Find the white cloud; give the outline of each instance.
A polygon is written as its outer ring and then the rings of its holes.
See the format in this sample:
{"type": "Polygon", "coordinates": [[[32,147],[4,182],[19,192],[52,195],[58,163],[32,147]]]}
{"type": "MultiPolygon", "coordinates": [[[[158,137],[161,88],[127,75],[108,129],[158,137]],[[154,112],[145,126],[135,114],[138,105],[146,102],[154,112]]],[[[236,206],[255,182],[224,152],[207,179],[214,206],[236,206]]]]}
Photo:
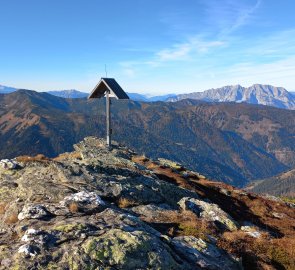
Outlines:
{"type": "Polygon", "coordinates": [[[197,55],[199,54],[203,54],[209,52],[209,50],[215,47],[220,47],[222,46],[226,43],[218,40],[214,41],[208,41],[202,40],[198,38],[192,38],[187,41],[187,42],[179,44],[174,45],[169,48],[163,49],[156,53],[155,54],[154,58],[150,63],[154,64],[157,63],[165,62],[170,61],[185,61],[185,60],[189,61],[197,55]]]}
{"type": "Polygon", "coordinates": [[[204,0],[203,3],[205,7],[206,16],[208,24],[215,29],[220,36],[227,36],[246,24],[251,23],[255,12],[260,6],[263,0],[256,0],[255,4],[249,5],[249,1],[245,1],[241,0],[238,1],[234,0],[222,0],[224,1],[216,0],[204,0]]]}
{"type": "Polygon", "coordinates": [[[263,0],[258,0],[254,6],[247,8],[242,8],[239,13],[238,16],[234,22],[229,29],[226,30],[228,34],[236,30],[240,27],[247,24],[250,20],[251,16],[259,7],[262,1],[263,0]]]}
{"type": "Polygon", "coordinates": [[[182,60],[186,59],[189,53],[191,52],[192,48],[191,44],[187,43],[183,43],[185,44],[176,45],[172,46],[172,48],[162,50],[157,53],[156,54],[157,60],[160,61],[168,61],[172,60],[173,61],[178,60],[182,60]]]}

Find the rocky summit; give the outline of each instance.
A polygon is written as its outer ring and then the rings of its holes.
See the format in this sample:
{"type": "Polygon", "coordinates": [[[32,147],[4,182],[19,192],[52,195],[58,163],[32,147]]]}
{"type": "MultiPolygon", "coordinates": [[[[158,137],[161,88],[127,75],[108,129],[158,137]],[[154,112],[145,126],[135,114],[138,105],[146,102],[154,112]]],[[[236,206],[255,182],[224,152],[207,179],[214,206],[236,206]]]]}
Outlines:
{"type": "Polygon", "coordinates": [[[116,143],[109,150],[104,140],[89,136],[75,146],[73,152],[62,154],[55,158],[48,158],[42,155],[34,156],[21,156],[14,159],[0,160],[0,269],[7,269],[294,269],[295,235],[294,231],[295,211],[294,204],[285,202],[275,197],[269,196],[263,197],[237,189],[223,183],[211,182],[199,173],[188,170],[181,165],[165,159],[151,160],[144,156],[140,156],[127,148],[116,143]]]}

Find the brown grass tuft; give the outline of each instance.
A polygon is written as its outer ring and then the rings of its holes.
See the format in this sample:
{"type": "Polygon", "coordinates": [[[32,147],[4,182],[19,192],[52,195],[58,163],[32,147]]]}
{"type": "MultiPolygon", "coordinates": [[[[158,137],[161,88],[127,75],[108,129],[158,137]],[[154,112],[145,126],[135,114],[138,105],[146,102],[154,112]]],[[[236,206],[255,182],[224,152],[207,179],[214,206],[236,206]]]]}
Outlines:
{"type": "Polygon", "coordinates": [[[77,203],[73,202],[69,204],[68,207],[70,211],[70,212],[74,213],[79,212],[79,207],[77,203]]]}
{"type": "Polygon", "coordinates": [[[31,157],[33,156],[20,156],[15,159],[19,162],[22,162],[24,163],[36,161],[42,162],[45,162],[51,160],[51,159],[46,157],[46,156],[42,154],[38,154],[38,155],[31,157]]]}
{"type": "Polygon", "coordinates": [[[243,266],[247,269],[252,269],[253,265],[251,264],[253,263],[258,265],[262,263],[276,267],[279,269],[286,269],[291,270],[295,269],[295,261],[294,257],[295,249],[295,239],[291,238],[271,239],[265,234],[264,236],[255,239],[240,231],[235,232],[227,232],[223,234],[222,238],[218,240],[218,246],[224,249],[230,253],[239,256],[243,257],[243,266]]]}
{"type": "Polygon", "coordinates": [[[137,163],[148,162],[149,160],[146,156],[142,155],[137,155],[132,157],[132,161],[137,163]]]}
{"type": "Polygon", "coordinates": [[[7,203],[2,202],[1,204],[0,202],[0,214],[5,214],[6,210],[7,203]]]}
{"type": "Polygon", "coordinates": [[[131,199],[129,199],[124,197],[120,197],[118,201],[118,207],[123,208],[127,208],[135,206],[139,205],[138,204],[138,203],[131,199]]]}
{"type": "Polygon", "coordinates": [[[166,217],[171,223],[175,223],[178,225],[176,231],[174,231],[174,234],[178,236],[194,236],[202,239],[205,240],[207,239],[207,234],[209,233],[208,228],[208,224],[207,222],[196,217],[196,216],[193,212],[189,211],[184,211],[180,212],[174,212],[170,214],[166,217]]]}
{"type": "Polygon", "coordinates": [[[172,210],[174,211],[164,211],[156,217],[141,217],[142,220],[150,224],[160,230],[164,230],[163,233],[168,235],[172,237],[179,236],[194,236],[206,240],[208,234],[215,235],[215,229],[210,227],[210,223],[204,220],[198,218],[193,212],[189,211],[181,211],[181,212],[172,210]],[[161,223],[163,226],[165,227],[161,227],[161,223]]]}
{"type": "Polygon", "coordinates": [[[12,214],[6,217],[7,218],[3,221],[7,224],[13,224],[17,222],[18,222],[18,214],[14,213],[15,214],[12,214]]]}

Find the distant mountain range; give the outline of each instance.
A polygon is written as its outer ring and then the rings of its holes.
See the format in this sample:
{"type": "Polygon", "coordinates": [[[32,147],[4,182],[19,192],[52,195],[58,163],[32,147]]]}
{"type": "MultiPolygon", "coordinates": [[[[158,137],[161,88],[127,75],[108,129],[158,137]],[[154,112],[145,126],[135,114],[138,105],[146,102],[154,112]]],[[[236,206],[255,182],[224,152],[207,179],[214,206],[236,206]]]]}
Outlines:
{"type": "MultiPolygon", "coordinates": [[[[244,186],[253,180],[268,178],[295,167],[295,110],[283,110],[271,107],[247,104],[225,103],[206,103],[195,100],[183,100],[176,102],[159,102],[143,103],[130,100],[122,101],[114,100],[112,106],[112,123],[114,139],[134,149],[139,153],[155,158],[161,157],[171,159],[181,163],[211,178],[233,184],[237,186],[244,186]]],[[[43,93],[25,90],[20,90],[10,94],[0,95],[0,158],[8,158],[26,154],[35,155],[40,153],[52,157],[62,152],[71,151],[73,144],[90,135],[105,137],[105,111],[104,100],[66,99],[43,93]]]]}
{"type": "MultiPolygon", "coordinates": [[[[88,96],[88,93],[83,92],[73,89],[69,90],[60,90],[46,91],[46,93],[48,93],[52,95],[64,98],[84,98],[88,96]]],[[[11,93],[16,91],[20,89],[0,85],[0,95],[1,93],[4,94],[11,93]]]]}
{"type": "MultiPolygon", "coordinates": [[[[274,107],[295,110],[295,92],[289,92],[284,88],[280,87],[276,87],[269,85],[256,84],[247,88],[246,88],[239,85],[227,86],[215,89],[210,89],[203,92],[196,92],[185,94],[171,94],[155,96],[151,96],[135,93],[128,93],[129,97],[134,101],[151,102],[163,101],[166,102],[173,102],[185,99],[191,99],[209,102],[230,102],[243,103],[241,102],[252,104],[272,106],[274,107]]],[[[82,92],[74,89],[72,90],[47,91],[49,94],[60,97],[67,98],[84,98],[88,96],[88,93],[82,92]]],[[[10,93],[15,91],[18,89],[0,85],[0,93],[10,93]]]]}
{"type": "MultiPolygon", "coordinates": [[[[171,94],[156,96],[150,96],[142,94],[134,93],[127,93],[130,98],[131,99],[135,101],[149,102],[164,101],[168,100],[169,98],[173,98],[177,96],[175,94],[171,94]]],[[[64,98],[83,98],[88,97],[89,93],[84,92],[73,89],[69,90],[59,90],[45,91],[45,92],[50,94],[56,96],[64,98]]],[[[5,94],[14,92],[20,89],[0,85],[0,94],[5,94]]]]}
{"type": "Polygon", "coordinates": [[[234,102],[239,103],[243,102],[247,103],[254,104],[266,105],[280,108],[291,109],[295,109],[295,96],[282,87],[276,87],[269,85],[254,84],[253,86],[246,88],[239,85],[221,87],[221,88],[207,90],[203,92],[197,92],[186,94],[181,94],[174,97],[168,99],[167,101],[178,101],[184,99],[193,99],[200,100],[208,102],[234,102]]]}
{"type": "Polygon", "coordinates": [[[0,85],[0,93],[5,94],[11,93],[17,90],[16,88],[4,86],[2,85],[0,85]]]}
{"type": "Polygon", "coordinates": [[[88,96],[90,94],[73,89],[69,90],[65,90],[53,91],[48,91],[46,92],[52,95],[64,98],[84,98],[88,96]]]}
{"type": "Polygon", "coordinates": [[[135,101],[151,102],[162,101],[166,101],[170,99],[176,98],[178,96],[175,94],[169,94],[165,95],[153,96],[150,97],[147,95],[135,93],[127,93],[130,99],[134,100],[135,101]]]}

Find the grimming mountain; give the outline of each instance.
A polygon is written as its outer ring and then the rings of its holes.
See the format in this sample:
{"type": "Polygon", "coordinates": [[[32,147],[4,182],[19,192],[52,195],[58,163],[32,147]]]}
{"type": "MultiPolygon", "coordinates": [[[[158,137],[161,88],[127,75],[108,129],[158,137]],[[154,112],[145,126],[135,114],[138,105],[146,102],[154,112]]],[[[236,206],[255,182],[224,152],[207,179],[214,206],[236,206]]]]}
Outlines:
{"type": "MultiPolygon", "coordinates": [[[[213,104],[192,100],[186,100],[170,103],[161,102],[147,103],[131,101],[118,101],[114,100],[112,106],[112,123],[114,139],[121,142],[140,153],[145,154],[153,158],[166,158],[174,160],[213,179],[226,182],[238,186],[244,186],[256,179],[268,178],[295,167],[295,111],[248,104],[224,103],[213,104]]],[[[25,90],[20,90],[10,94],[0,95],[0,158],[10,158],[25,154],[32,155],[43,154],[49,157],[55,157],[60,153],[72,150],[72,145],[87,136],[92,135],[100,137],[105,137],[105,111],[104,100],[70,99],[65,99],[48,94],[25,90]]]]}
{"type": "Polygon", "coordinates": [[[168,101],[178,101],[184,99],[193,99],[205,101],[210,102],[231,102],[257,104],[271,106],[281,108],[290,109],[295,110],[295,96],[284,88],[280,87],[276,87],[269,85],[255,84],[250,87],[242,87],[241,85],[225,86],[220,88],[212,89],[207,90],[203,92],[195,92],[187,94],[181,94],[167,100],[168,101]]]}

